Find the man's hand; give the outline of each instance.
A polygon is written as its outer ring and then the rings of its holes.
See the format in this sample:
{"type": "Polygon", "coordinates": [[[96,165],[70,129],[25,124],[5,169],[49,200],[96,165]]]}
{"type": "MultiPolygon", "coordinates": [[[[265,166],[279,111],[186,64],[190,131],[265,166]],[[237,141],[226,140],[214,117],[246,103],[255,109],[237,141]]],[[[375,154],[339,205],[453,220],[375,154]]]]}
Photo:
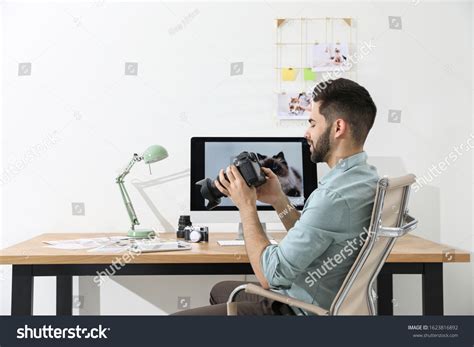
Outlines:
{"type": "Polygon", "coordinates": [[[262,167],[262,169],[266,175],[267,181],[262,185],[257,188],[257,198],[258,200],[272,205],[288,232],[292,228],[301,215],[299,211],[293,206],[289,199],[283,191],[277,175],[275,175],[271,169],[262,167]]]}
{"type": "Polygon", "coordinates": [[[268,168],[262,167],[262,169],[267,178],[266,182],[262,185],[256,188],[257,196],[257,200],[274,206],[278,201],[282,199],[285,194],[283,192],[278,178],[272,170],[268,168]]]}
{"type": "Polygon", "coordinates": [[[227,180],[224,175],[224,170],[221,169],[219,173],[219,180],[215,180],[214,182],[219,191],[229,197],[233,202],[240,210],[246,207],[255,207],[256,205],[257,196],[255,187],[249,187],[244,179],[234,164],[226,168],[226,172],[227,180]]]}

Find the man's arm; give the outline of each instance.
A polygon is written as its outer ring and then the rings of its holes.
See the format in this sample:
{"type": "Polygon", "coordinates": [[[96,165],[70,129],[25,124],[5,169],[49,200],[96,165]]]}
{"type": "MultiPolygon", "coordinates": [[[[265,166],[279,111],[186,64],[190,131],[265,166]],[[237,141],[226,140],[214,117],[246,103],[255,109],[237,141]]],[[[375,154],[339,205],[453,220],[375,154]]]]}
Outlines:
{"type": "Polygon", "coordinates": [[[270,243],[262,228],[257,212],[256,206],[248,206],[240,210],[240,215],[243,226],[243,231],[246,249],[248,257],[255,275],[263,288],[268,289],[269,285],[261,267],[260,262],[261,257],[264,250],[270,243]]]}
{"type": "Polygon", "coordinates": [[[255,187],[249,187],[236,167],[233,165],[226,169],[227,179],[224,176],[224,170],[219,171],[219,180],[215,180],[215,185],[222,193],[231,198],[234,203],[239,209],[243,229],[245,244],[249,260],[256,276],[263,288],[269,289],[269,285],[262,270],[260,262],[262,254],[265,248],[270,245],[269,241],[263,230],[257,214],[256,202],[257,196],[255,187]]]}
{"type": "Polygon", "coordinates": [[[324,253],[333,242],[342,242],[347,235],[345,231],[349,229],[349,211],[347,203],[337,195],[327,190],[317,190],[308,203],[304,211],[291,229],[278,245],[270,245],[265,248],[261,256],[261,270],[271,288],[290,288],[296,279],[307,270],[310,264],[324,253]]]}
{"type": "Polygon", "coordinates": [[[295,225],[296,221],[300,219],[301,213],[292,205],[287,196],[283,194],[280,199],[277,200],[273,206],[281,221],[285,227],[286,230],[288,231],[295,225]]]}

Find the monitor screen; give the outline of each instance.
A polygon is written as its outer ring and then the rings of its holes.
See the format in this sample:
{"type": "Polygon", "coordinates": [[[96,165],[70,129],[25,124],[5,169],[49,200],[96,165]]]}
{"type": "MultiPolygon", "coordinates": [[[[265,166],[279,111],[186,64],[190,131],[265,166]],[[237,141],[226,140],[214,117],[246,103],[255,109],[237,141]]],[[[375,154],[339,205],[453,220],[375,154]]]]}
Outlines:
{"type": "MultiPolygon", "coordinates": [[[[310,161],[310,155],[309,146],[304,138],[278,137],[256,138],[242,137],[236,138],[206,137],[192,137],[191,144],[191,211],[205,211],[207,201],[201,196],[200,187],[195,183],[205,178],[216,179],[220,169],[224,169],[233,163],[234,158],[243,151],[252,152],[256,154],[261,165],[270,169],[278,176],[282,189],[296,208],[302,209],[306,200],[317,185],[316,165],[310,161]]],[[[212,210],[238,210],[230,199],[222,196],[220,204],[212,210]]],[[[273,210],[270,205],[257,201],[257,210],[273,210]]]]}

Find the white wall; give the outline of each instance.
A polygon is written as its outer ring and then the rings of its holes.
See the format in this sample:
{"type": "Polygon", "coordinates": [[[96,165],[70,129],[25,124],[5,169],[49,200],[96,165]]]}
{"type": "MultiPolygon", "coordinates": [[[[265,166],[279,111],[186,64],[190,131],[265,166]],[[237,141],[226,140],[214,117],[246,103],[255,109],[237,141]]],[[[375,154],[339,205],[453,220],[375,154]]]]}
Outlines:
{"type": "MultiPolygon", "coordinates": [[[[431,166],[441,161],[473,133],[472,112],[472,5],[466,2],[342,3],[151,3],[131,4],[96,1],[89,4],[3,4],[2,153],[3,170],[54,134],[55,144],[48,144],[2,187],[2,248],[45,232],[67,232],[126,231],[128,222],[114,178],[134,153],[156,142],[169,148],[170,158],[154,166],[153,177],[148,176],[147,167],[137,165],[127,182],[142,224],[160,229],[170,225],[175,227],[179,215],[187,212],[188,190],[187,178],[151,188],[147,192],[165,220],[161,223],[130,183],[135,178],[143,181],[189,169],[189,138],[193,136],[298,136],[306,130],[304,122],[278,122],[274,115],[275,17],[355,16],[359,43],[373,39],[377,47],[358,65],[358,81],[370,91],[378,107],[378,115],[366,148],[371,162],[379,167],[380,174],[395,175],[406,172],[426,175],[431,166]],[[244,61],[244,75],[229,77],[230,62],[244,61]],[[126,61],[138,62],[138,76],[123,76],[126,61]],[[389,30],[387,16],[402,16],[402,30],[389,30]],[[388,109],[402,109],[402,123],[388,123],[388,109]],[[71,215],[71,202],[85,202],[85,217],[71,215]],[[32,76],[18,76],[18,63],[32,62],[32,76]]],[[[245,276],[167,277],[127,277],[112,279],[102,286],[100,295],[89,277],[75,280],[75,294],[85,296],[83,313],[120,314],[160,314],[176,311],[177,296],[191,296],[192,307],[206,304],[209,290],[213,283],[225,278],[243,279],[245,276]]],[[[421,220],[416,234],[457,247],[473,250],[473,191],[468,188],[473,179],[473,150],[460,157],[441,174],[411,197],[411,212],[421,220]]],[[[446,264],[445,269],[445,314],[473,314],[473,267],[469,264],[446,264]]],[[[420,314],[420,276],[397,276],[395,283],[395,311],[399,314],[420,314]]],[[[54,280],[50,278],[36,280],[34,314],[54,314],[54,280]]],[[[11,269],[2,265],[0,314],[9,314],[11,269]]],[[[211,230],[230,230],[232,226],[211,225],[211,230]]]]}

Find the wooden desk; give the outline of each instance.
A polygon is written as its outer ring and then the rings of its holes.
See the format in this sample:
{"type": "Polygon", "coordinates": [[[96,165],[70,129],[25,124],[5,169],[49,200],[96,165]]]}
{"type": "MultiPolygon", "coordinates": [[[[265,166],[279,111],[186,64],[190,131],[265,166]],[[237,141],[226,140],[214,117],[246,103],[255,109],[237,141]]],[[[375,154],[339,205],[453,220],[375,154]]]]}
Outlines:
{"type": "MultiPolygon", "coordinates": [[[[33,306],[34,276],[55,276],[57,280],[56,311],[57,315],[72,315],[72,276],[95,276],[99,274],[118,275],[192,275],[253,274],[244,246],[219,246],[216,240],[233,239],[235,233],[210,233],[210,243],[193,244],[190,251],[146,253],[127,258],[123,254],[101,254],[88,252],[84,250],[62,250],[45,247],[44,241],[99,237],[124,234],[110,233],[47,233],[0,251],[0,264],[9,264],[13,265],[11,315],[31,315],[33,306]],[[111,267],[121,262],[127,265],[111,267]]],[[[456,262],[470,262],[470,253],[410,235],[406,235],[397,241],[378,277],[378,311],[380,315],[393,315],[393,274],[422,274],[423,314],[430,315],[443,315],[443,263],[456,262]]],[[[166,239],[174,238],[174,234],[161,232],[160,237],[166,239]]],[[[278,240],[284,237],[285,233],[273,233],[274,238],[278,240]]]]}

